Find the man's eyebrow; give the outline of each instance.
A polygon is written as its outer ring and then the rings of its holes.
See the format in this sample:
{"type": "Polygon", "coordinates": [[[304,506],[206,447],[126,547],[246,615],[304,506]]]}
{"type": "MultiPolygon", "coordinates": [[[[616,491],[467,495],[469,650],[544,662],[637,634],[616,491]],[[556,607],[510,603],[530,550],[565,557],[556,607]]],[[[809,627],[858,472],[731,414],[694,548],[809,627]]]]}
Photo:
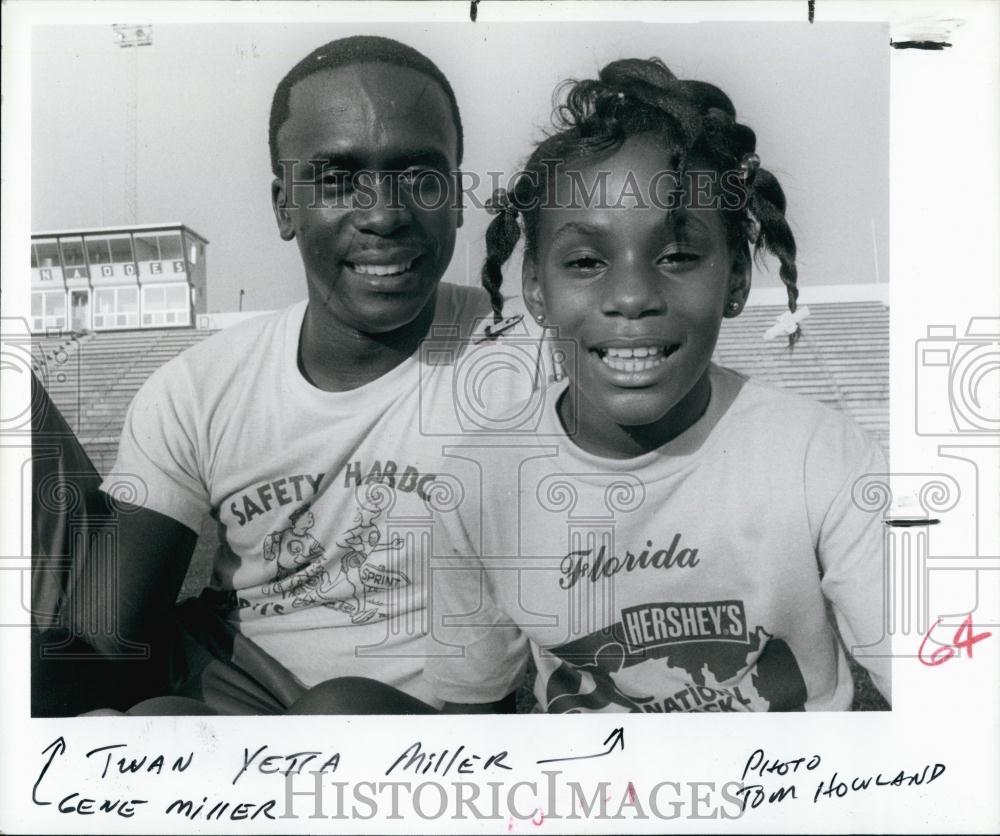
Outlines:
{"type": "Polygon", "coordinates": [[[362,160],[358,157],[342,150],[335,151],[321,151],[312,155],[308,161],[309,165],[313,166],[314,170],[320,171],[328,169],[356,170],[364,166],[362,160]]]}
{"type": "Polygon", "coordinates": [[[450,160],[442,151],[432,148],[422,149],[418,148],[389,154],[385,159],[378,161],[378,166],[372,166],[372,159],[365,159],[360,155],[343,149],[317,152],[313,154],[309,161],[313,165],[322,168],[333,168],[351,171],[377,168],[382,171],[401,171],[413,165],[425,165],[447,170],[451,167],[450,160]]]}
{"type": "Polygon", "coordinates": [[[420,165],[431,166],[446,170],[450,167],[450,159],[438,149],[429,148],[409,150],[393,156],[388,159],[388,163],[385,167],[386,170],[402,170],[411,166],[420,165]]]}

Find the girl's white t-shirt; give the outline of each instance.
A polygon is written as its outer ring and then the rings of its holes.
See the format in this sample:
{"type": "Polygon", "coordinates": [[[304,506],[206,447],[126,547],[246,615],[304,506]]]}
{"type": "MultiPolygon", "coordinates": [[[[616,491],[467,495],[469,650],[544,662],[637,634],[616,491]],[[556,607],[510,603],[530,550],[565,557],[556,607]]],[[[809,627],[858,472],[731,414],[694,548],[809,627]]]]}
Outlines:
{"type": "MultiPolygon", "coordinates": [[[[440,574],[436,590],[441,619],[452,615],[451,642],[466,647],[463,657],[432,659],[426,673],[441,698],[458,702],[496,700],[509,681],[503,671],[522,669],[527,637],[538,669],[535,690],[541,709],[553,712],[614,711],[648,712],[713,711],[844,710],[852,704],[852,679],[834,621],[847,649],[874,646],[883,635],[882,520],[858,494],[865,477],[886,474],[883,453],[846,415],[716,366],[710,367],[712,394],[707,413],[690,429],[660,449],[634,459],[612,460],[589,455],[565,436],[555,407],[567,384],[551,388],[534,446],[517,439],[476,451],[484,476],[484,514],[461,514],[465,546],[453,559],[466,570],[440,574]],[[501,630],[507,630],[508,643],[497,648],[501,630]],[[511,623],[523,636],[510,639],[511,623]]],[[[889,696],[889,659],[864,655],[858,654],[884,695],[889,696]]]]}

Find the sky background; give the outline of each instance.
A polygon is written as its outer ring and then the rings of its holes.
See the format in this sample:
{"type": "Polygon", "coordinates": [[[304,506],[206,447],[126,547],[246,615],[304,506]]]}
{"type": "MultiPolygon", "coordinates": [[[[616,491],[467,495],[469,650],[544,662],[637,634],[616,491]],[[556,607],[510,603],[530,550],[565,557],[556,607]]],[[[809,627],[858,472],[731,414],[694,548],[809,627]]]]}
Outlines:
{"type": "MultiPolygon", "coordinates": [[[[740,120],[754,128],[762,161],[781,181],[788,199],[788,218],[798,241],[801,299],[809,302],[809,286],[885,282],[888,276],[889,58],[887,26],[867,23],[739,23],[681,24],[416,24],[412,25],[246,24],[155,24],[152,45],[135,50],[116,47],[109,24],[36,27],[32,44],[32,231],[125,224],[126,108],[129,74],[138,65],[138,223],[182,222],[208,239],[208,311],[235,311],[241,289],[245,290],[244,310],[274,309],[305,297],[305,283],[296,245],[279,240],[271,211],[267,124],[271,98],[278,80],[305,54],[328,40],[359,33],[393,36],[423,51],[441,68],[455,89],[465,125],[465,170],[515,172],[549,123],[553,90],[563,78],[592,77],[608,60],[659,55],[678,76],[717,83],[733,100],[740,120]]],[[[469,208],[447,279],[460,283],[477,283],[488,215],[469,208]]],[[[753,277],[757,287],[779,287],[777,272],[767,264],[753,277]]],[[[508,276],[520,275],[515,262],[508,276]]]]}

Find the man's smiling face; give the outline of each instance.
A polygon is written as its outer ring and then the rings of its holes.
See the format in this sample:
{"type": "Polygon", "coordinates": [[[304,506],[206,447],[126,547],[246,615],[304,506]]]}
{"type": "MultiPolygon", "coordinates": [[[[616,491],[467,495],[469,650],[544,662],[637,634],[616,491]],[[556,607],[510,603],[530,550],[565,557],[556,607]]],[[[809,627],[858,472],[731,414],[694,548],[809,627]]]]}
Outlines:
{"type": "Polygon", "coordinates": [[[445,93],[435,81],[414,70],[386,64],[358,64],[317,72],[296,83],[290,93],[288,117],[277,134],[278,159],[297,163],[292,177],[289,164],[285,178],[275,180],[272,195],[281,237],[297,239],[306,272],[311,306],[319,306],[343,328],[369,334],[384,334],[409,324],[432,300],[436,286],[451,260],[461,213],[451,195],[442,193],[441,184],[453,185],[457,162],[457,131],[445,93]]]}

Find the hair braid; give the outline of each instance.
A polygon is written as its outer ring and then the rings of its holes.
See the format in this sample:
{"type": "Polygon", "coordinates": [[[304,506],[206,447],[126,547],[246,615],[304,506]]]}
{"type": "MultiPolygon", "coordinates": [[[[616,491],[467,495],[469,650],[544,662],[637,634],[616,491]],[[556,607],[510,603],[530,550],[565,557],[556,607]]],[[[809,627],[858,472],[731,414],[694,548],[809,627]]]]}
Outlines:
{"type": "MultiPolygon", "coordinates": [[[[779,261],[779,276],[786,289],[789,310],[793,313],[797,310],[798,289],[797,285],[796,246],[793,234],[784,215],[786,204],[785,196],[776,178],[766,169],[758,169],[750,191],[750,211],[757,221],[758,231],[755,243],[755,253],[762,249],[774,255],[779,261]]],[[[799,327],[789,337],[789,344],[793,346],[801,334],[799,327]]]]}
{"type": "Polygon", "coordinates": [[[500,211],[487,227],[486,236],[487,255],[481,273],[482,284],[489,295],[494,315],[494,322],[498,322],[502,317],[504,298],[500,289],[503,280],[502,267],[512,253],[520,237],[520,227],[514,210],[509,208],[500,211]]]}

